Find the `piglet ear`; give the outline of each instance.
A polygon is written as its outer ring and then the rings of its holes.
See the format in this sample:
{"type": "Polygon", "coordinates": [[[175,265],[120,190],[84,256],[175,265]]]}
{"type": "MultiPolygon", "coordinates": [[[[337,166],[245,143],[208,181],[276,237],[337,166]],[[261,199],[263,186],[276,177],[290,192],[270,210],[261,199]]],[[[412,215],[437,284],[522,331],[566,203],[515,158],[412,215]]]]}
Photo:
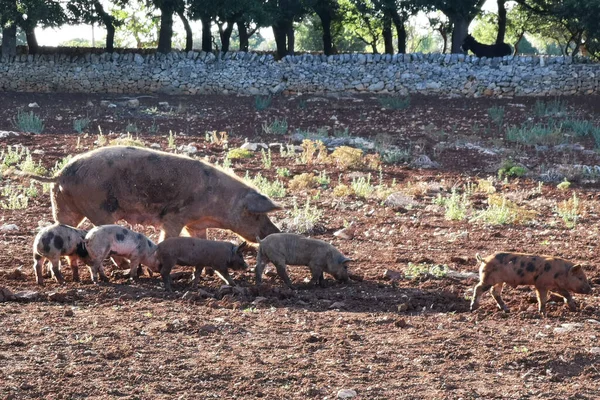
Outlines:
{"type": "Polygon", "coordinates": [[[281,206],[275,203],[267,197],[255,191],[252,191],[245,196],[244,201],[246,209],[251,213],[255,213],[262,214],[283,209],[281,206]]]}
{"type": "Polygon", "coordinates": [[[572,267],[570,271],[573,274],[580,274],[582,271],[582,266],[579,264],[577,264],[572,267]]]}
{"type": "Polygon", "coordinates": [[[342,264],[344,264],[349,262],[353,262],[354,260],[343,256],[339,259],[339,263],[342,264]]]}
{"type": "Polygon", "coordinates": [[[247,242],[245,241],[241,243],[241,244],[234,248],[234,252],[237,253],[241,253],[247,246],[247,242]]]}

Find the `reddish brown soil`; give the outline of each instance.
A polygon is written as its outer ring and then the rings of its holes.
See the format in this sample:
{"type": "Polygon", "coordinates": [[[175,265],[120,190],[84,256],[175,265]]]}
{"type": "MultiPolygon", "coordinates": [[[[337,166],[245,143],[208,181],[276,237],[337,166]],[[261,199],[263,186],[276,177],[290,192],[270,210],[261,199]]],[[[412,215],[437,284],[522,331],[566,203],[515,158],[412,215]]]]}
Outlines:
{"type": "MultiPolygon", "coordinates": [[[[72,283],[69,268],[63,268],[68,283],[62,287],[49,280],[44,288],[35,286],[30,247],[39,224],[52,220],[49,196],[41,193],[23,210],[0,209],[0,224],[15,223],[19,230],[0,233],[0,285],[15,291],[39,291],[37,301],[0,303],[0,398],[27,399],[126,398],[130,399],[285,398],[336,398],[339,389],[354,389],[360,399],[567,399],[597,399],[600,395],[600,301],[596,293],[574,296],[581,309],[574,313],[558,302],[549,303],[547,319],[537,316],[534,292],[529,287],[505,288],[504,298],[513,313],[500,313],[487,293],[478,311],[468,312],[469,300],[475,280],[449,276],[438,279],[429,275],[392,282],[383,278],[385,269],[404,271],[410,263],[444,264],[459,272],[476,272],[475,255],[501,250],[547,253],[581,262],[593,286],[599,284],[597,241],[600,210],[597,183],[575,183],[565,192],[548,183],[538,191],[537,182],[527,179],[494,182],[498,193],[519,198],[519,205],[540,212],[532,224],[496,225],[450,221],[432,201],[441,187],[443,196],[453,187],[495,174],[505,156],[492,156],[451,146],[432,151],[440,138],[450,143],[476,140],[484,145],[502,136],[486,116],[490,106],[505,106],[507,124],[521,123],[531,116],[534,99],[448,99],[414,97],[408,110],[383,110],[376,98],[311,96],[275,98],[269,109],[256,112],[253,97],[213,96],[183,97],[141,97],[139,110],[100,108],[100,99],[120,100],[113,95],[21,94],[3,93],[0,97],[0,130],[12,130],[11,119],[34,100],[41,107],[34,110],[46,120],[45,133],[0,139],[1,147],[19,144],[45,153],[32,155],[49,169],[62,157],[94,148],[99,126],[110,140],[135,122],[145,144],[159,143],[166,151],[168,131],[178,132],[177,145],[196,143],[200,155],[221,163],[226,150],[204,140],[206,130],[228,131],[230,149],[245,141],[286,141],[281,137],[261,135],[261,124],[286,116],[291,131],[329,126],[332,130],[348,127],[351,135],[373,137],[386,132],[385,140],[412,148],[413,155],[426,154],[441,165],[436,169],[419,169],[404,165],[383,165],[383,182],[414,197],[417,206],[394,211],[375,198],[335,197],[331,187],[352,181],[349,172],[332,165],[300,165],[273,153],[273,169],[264,170],[259,156],[233,163],[237,175],[259,172],[274,180],[276,167],[288,167],[293,174],[325,170],[331,178],[330,188],[290,194],[279,200],[289,210],[294,195],[302,205],[309,194],[325,213],[314,236],[329,241],[355,260],[351,270],[364,279],[341,285],[328,277],[326,288],[288,290],[277,276],[266,278],[266,285],[255,289],[252,271],[233,274],[240,288],[224,289],[217,277],[205,277],[201,284],[202,292],[189,291],[191,269],[182,267],[172,295],[164,292],[158,278],[142,277],[139,283],[129,284],[118,272],[107,285],[93,286],[85,269],[80,283],[72,283]],[[581,219],[574,229],[568,229],[555,211],[556,203],[571,198],[574,191],[581,201],[581,219]],[[91,117],[91,134],[78,136],[73,132],[73,118],[91,117]],[[339,239],[332,234],[351,221],[357,229],[352,240],[339,239]],[[164,100],[174,107],[169,113],[151,109],[164,100]],[[430,190],[420,189],[422,183],[430,183],[430,190]],[[475,123],[484,128],[473,134],[475,123]],[[158,133],[148,133],[154,123],[158,133]]],[[[589,152],[536,152],[532,147],[507,145],[513,157],[531,168],[559,163],[600,165],[599,157],[589,152]]],[[[566,98],[573,116],[594,120],[600,119],[600,98],[566,98]]],[[[307,267],[291,267],[291,276],[298,284],[309,275],[307,267]]],[[[0,186],[29,185],[29,181],[4,176],[0,186]]],[[[479,192],[472,197],[475,208],[485,208],[487,197],[479,192]]],[[[156,240],[157,234],[153,228],[135,226],[156,240]]],[[[276,223],[286,216],[286,210],[273,214],[276,223]]],[[[211,230],[210,238],[232,237],[211,230]]],[[[578,142],[592,150],[591,138],[578,142]]],[[[255,264],[254,254],[248,254],[248,264],[255,264]]]]}

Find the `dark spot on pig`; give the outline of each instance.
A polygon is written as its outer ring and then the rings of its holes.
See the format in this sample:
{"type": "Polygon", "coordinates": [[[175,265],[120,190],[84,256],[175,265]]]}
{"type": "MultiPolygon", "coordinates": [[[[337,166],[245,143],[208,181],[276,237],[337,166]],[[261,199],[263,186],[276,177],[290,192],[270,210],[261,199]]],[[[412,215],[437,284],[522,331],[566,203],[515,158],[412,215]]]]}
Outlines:
{"type": "Polygon", "coordinates": [[[137,240],[141,242],[142,240],[142,234],[138,233],[137,238],[137,240]]]}
{"type": "Polygon", "coordinates": [[[546,271],[546,272],[550,270],[551,268],[551,267],[550,263],[546,263],[544,267],[544,271],[546,271]]]}
{"type": "Polygon", "coordinates": [[[521,267],[524,267],[525,265],[525,261],[521,261],[520,264],[521,267]]]}
{"type": "Polygon", "coordinates": [[[160,161],[160,156],[157,154],[150,154],[147,158],[149,162],[156,163],[160,161]]]}
{"type": "Polygon", "coordinates": [[[124,241],[125,237],[123,234],[116,234],[116,237],[117,241],[121,242],[124,241]]]}
{"type": "Polygon", "coordinates": [[[538,279],[540,275],[535,275],[534,280],[534,281],[538,281],[536,280],[538,279]]]}
{"type": "Polygon", "coordinates": [[[147,243],[149,248],[150,248],[154,245],[152,243],[148,238],[147,243]]]}
{"type": "Polygon", "coordinates": [[[554,275],[554,279],[557,279],[560,275],[560,273],[558,272],[554,275]]]}
{"type": "Polygon", "coordinates": [[[101,208],[106,211],[110,213],[114,212],[119,208],[119,204],[117,198],[112,195],[108,195],[107,199],[101,204],[101,208]]]}
{"type": "Polygon", "coordinates": [[[78,243],[76,247],[76,251],[75,251],[78,256],[82,258],[88,257],[88,255],[89,255],[84,243],[82,242],[80,243],[78,243]]]}
{"type": "Polygon", "coordinates": [[[80,167],[79,162],[79,160],[76,161],[68,165],[63,169],[61,174],[62,176],[71,177],[76,176],[80,167]]]}
{"type": "Polygon", "coordinates": [[[51,232],[49,232],[49,233],[43,236],[41,240],[43,247],[44,252],[46,253],[50,252],[50,244],[54,236],[55,235],[51,232]]]}
{"type": "Polygon", "coordinates": [[[111,250],[109,251],[109,255],[114,255],[119,254],[115,251],[111,250]]]}
{"type": "Polygon", "coordinates": [[[515,263],[515,261],[519,258],[515,256],[516,257],[512,257],[509,261],[511,263],[515,263]]]}
{"type": "Polygon", "coordinates": [[[61,250],[63,249],[64,241],[61,236],[56,236],[54,239],[54,244],[55,248],[61,250]]]}
{"type": "Polygon", "coordinates": [[[108,159],[107,162],[108,166],[111,167],[114,165],[114,160],[112,159],[108,159]]]}
{"type": "Polygon", "coordinates": [[[123,229],[122,231],[123,235],[127,235],[128,234],[128,230],[127,229],[123,229]]]}
{"type": "Polygon", "coordinates": [[[528,263],[528,264],[526,268],[528,272],[532,272],[535,271],[535,264],[532,262],[528,263]]]}
{"type": "Polygon", "coordinates": [[[519,276],[523,277],[524,276],[524,272],[523,269],[519,269],[517,272],[519,276]]]}
{"type": "Polygon", "coordinates": [[[501,263],[504,263],[507,256],[508,258],[509,254],[505,253],[498,253],[495,258],[501,263]]]}

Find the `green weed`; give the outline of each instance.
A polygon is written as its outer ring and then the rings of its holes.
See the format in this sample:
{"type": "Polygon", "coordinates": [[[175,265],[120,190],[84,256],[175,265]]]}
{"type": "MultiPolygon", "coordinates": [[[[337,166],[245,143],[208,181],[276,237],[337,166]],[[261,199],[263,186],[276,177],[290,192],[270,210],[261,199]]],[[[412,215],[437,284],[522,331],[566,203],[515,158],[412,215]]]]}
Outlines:
{"type": "Polygon", "coordinates": [[[256,97],[255,95],[255,109],[259,111],[265,110],[266,109],[270,106],[272,101],[272,97],[270,95],[266,96],[257,95],[256,97]]]}
{"type": "Polygon", "coordinates": [[[381,106],[388,109],[397,110],[401,110],[406,109],[410,107],[410,97],[408,96],[400,97],[402,96],[386,96],[384,97],[379,97],[378,99],[381,106]]]}
{"type": "Polygon", "coordinates": [[[29,133],[40,134],[44,131],[44,121],[38,116],[31,111],[29,113],[22,111],[18,111],[17,115],[15,119],[13,119],[13,126],[21,132],[25,132],[29,133]]]}
{"type": "Polygon", "coordinates": [[[275,135],[285,135],[288,130],[288,123],[286,118],[280,119],[275,118],[270,124],[265,121],[262,125],[262,130],[264,134],[275,135]]]}
{"type": "Polygon", "coordinates": [[[88,118],[83,118],[81,119],[75,119],[73,122],[73,127],[76,132],[80,134],[84,132],[88,127],[90,123],[90,119],[88,118]]]}

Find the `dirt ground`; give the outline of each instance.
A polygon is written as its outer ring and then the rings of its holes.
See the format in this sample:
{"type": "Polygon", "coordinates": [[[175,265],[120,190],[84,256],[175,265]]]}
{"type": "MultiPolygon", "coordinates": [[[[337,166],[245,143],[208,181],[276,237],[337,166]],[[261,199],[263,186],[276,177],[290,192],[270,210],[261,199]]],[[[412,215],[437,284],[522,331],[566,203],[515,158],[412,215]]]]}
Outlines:
{"type": "MultiPolygon", "coordinates": [[[[194,144],[199,152],[193,156],[222,164],[227,151],[245,142],[290,142],[295,130],[347,133],[376,141],[382,147],[395,145],[407,150],[413,160],[425,154],[438,165],[423,169],[410,162],[349,170],[335,164],[302,164],[273,151],[271,169],[264,168],[260,153],[251,158],[231,161],[237,176],[261,174],[288,183],[300,173],[326,171],[332,182],[304,191],[287,191],[286,197],[275,199],[286,208],[271,215],[281,227],[295,201],[303,205],[308,197],[324,213],[311,236],[328,241],[354,260],[350,269],[363,279],[340,284],[328,276],[325,288],[286,289],[279,278],[270,273],[262,287],[254,287],[255,252],[246,255],[250,270],[232,274],[239,286],[228,288],[215,276],[204,276],[197,291],[190,289],[191,268],[177,267],[173,294],[164,292],[158,275],[130,285],[123,275],[109,267],[110,284],[92,285],[87,269],[81,269],[82,283],[72,283],[69,267],[62,267],[68,283],[62,287],[49,279],[44,287],[38,287],[33,276],[31,246],[38,228],[52,221],[50,198],[37,183],[38,193],[24,209],[0,208],[0,224],[15,224],[17,229],[0,232],[0,286],[15,292],[30,291],[30,301],[0,303],[0,398],[11,399],[154,399],[263,398],[267,399],[344,398],[379,399],[594,399],[600,398],[600,319],[598,234],[600,187],[594,176],[572,176],[570,188],[559,189],[556,182],[540,184],[535,178],[554,165],[600,165],[591,137],[567,137],[568,147],[543,148],[506,142],[502,131],[508,126],[538,119],[533,112],[536,98],[456,99],[413,96],[407,110],[386,109],[375,96],[292,95],[274,98],[268,109],[257,111],[254,97],[218,96],[141,96],[135,109],[121,103],[129,98],[111,95],[1,93],[0,98],[0,130],[13,131],[17,110],[33,111],[45,120],[44,133],[11,135],[0,139],[0,147],[25,146],[49,171],[61,158],[97,148],[100,131],[108,141],[127,131],[147,145],[169,150],[169,132],[175,133],[175,146],[194,144]],[[476,253],[486,255],[498,250],[551,254],[581,263],[595,291],[589,295],[574,295],[580,309],[573,313],[558,301],[549,302],[547,318],[537,315],[535,295],[530,287],[505,288],[504,298],[512,313],[500,313],[488,293],[484,295],[479,311],[468,311],[477,270],[476,253]],[[490,176],[493,189],[532,217],[525,221],[501,225],[470,218],[461,221],[447,220],[443,206],[434,199],[449,197],[453,189],[470,194],[471,218],[490,204],[489,194],[467,188],[490,176]],[[385,205],[381,197],[335,196],[333,188],[371,172],[373,184],[403,193],[413,201],[403,208],[385,205]],[[531,171],[525,178],[497,179],[497,171],[508,158],[531,171]],[[573,228],[567,227],[557,210],[576,194],[578,219],[573,228]],[[265,134],[261,126],[285,117],[289,127],[286,135],[265,134]],[[229,148],[206,139],[206,131],[227,131],[229,148]],[[505,107],[501,127],[491,123],[487,111],[492,107],[505,107]],[[88,133],[75,134],[73,119],[90,118],[88,133]],[[352,238],[344,239],[333,234],[351,223],[352,238]],[[277,177],[276,168],[289,168],[290,177],[277,177]],[[385,270],[398,271],[397,280],[384,277],[385,270]],[[435,266],[445,266],[451,273],[435,274],[435,266]],[[117,105],[110,108],[100,105],[103,99],[117,105]],[[486,153],[488,147],[502,150],[486,153]]],[[[600,99],[596,97],[563,98],[569,116],[599,123],[600,99]]],[[[30,186],[30,180],[7,175],[0,180],[2,204],[7,204],[12,189],[30,186]]],[[[290,267],[291,279],[299,284],[310,275],[306,267],[290,267]]],[[[133,226],[156,240],[159,233],[152,227],[133,226]]],[[[235,239],[233,235],[211,229],[208,237],[235,239]]]]}

